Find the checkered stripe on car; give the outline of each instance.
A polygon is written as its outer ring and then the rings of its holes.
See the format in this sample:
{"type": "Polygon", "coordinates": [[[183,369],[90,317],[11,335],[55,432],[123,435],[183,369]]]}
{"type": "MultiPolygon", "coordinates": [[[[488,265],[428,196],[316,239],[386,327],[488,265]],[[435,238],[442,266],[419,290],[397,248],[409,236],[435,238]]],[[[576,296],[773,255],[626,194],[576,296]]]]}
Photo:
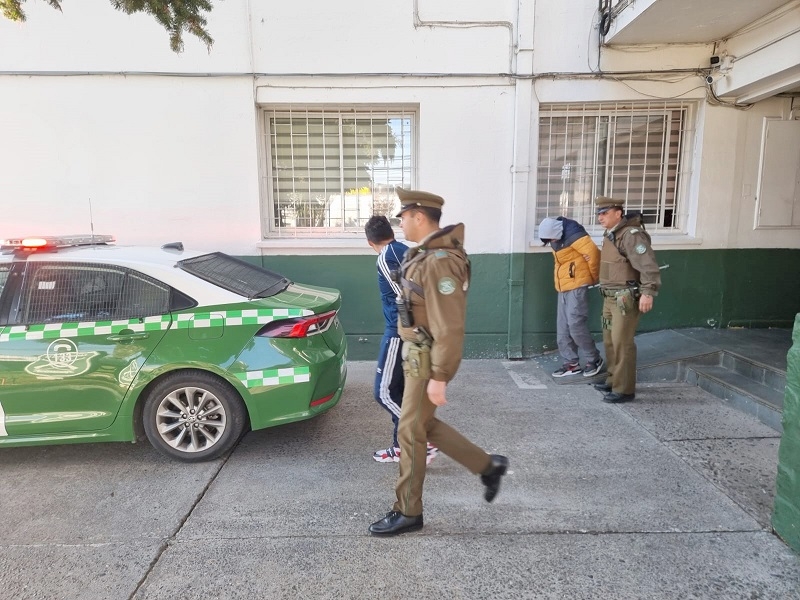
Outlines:
{"type": "Polygon", "coordinates": [[[244,373],[235,373],[236,377],[248,388],[263,386],[272,386],[284,384],[300,383],[310,381],[310,371],[309,367],[291,367],[293,368],[272,369],[248,371],[244,373]]]}
{"type": "MultiPolygon", "coordinates": [[[[170,327],[171,315],[161,315],[149,317],[124,320],[52,323],[26,326],[12,326],[0,335],[0,342],[23,339],[27,340],[52,339],[92,335],[107,335],[116,334],[126,329],[137,332],[164,330],[170,327]]],[[[312,315],[313,311],[307,309],[291,308],[282,309],[251,309],[182,313],[175,315],[174,327],[178,329],[203,328],[224,325],[234,326],[266,324],[278,319],[312,315]]]]}
{"type": "Polygon", "coordinates": [[[232,326],[266,324],[278,319],[306,316],[314,314],[312,310],[295,308],[285,308],[283,309],[250,309],[218,311],[183,313],[175,316],[177,329],[190,328],[198,328],[225,325],[232,326]]]}
{"type": "Polygon", "coordinates": [[[137,332],[164,330],[168,328],[170,321],[170,315],[137,319],[106,321],[80,322],[72,322],[41,324],[36,324],[28,326],[12,326],[0,336],[0,342],[5,341],[23,339],[28,340],[65,338],[89,335],[109,335],[118,333],[124,329],[128,329],[137,332]]]}

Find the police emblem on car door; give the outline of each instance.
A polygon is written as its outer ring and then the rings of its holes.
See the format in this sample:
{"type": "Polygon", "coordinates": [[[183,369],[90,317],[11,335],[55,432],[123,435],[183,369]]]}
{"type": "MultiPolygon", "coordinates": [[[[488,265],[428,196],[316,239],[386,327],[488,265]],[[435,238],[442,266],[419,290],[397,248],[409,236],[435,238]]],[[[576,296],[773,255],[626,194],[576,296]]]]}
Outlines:
{"type": "Polygon", "coordinates": [[[0,392],[0,404],[5,415],[5,427],[9,436],[102,430],[112,424],[134,377],[170,326],[169,287],[138,272],[122,267],[96,264],[30,261],[26,266],[23,280],[7,325],[0,335],[0,368],[5,376],[0,392]]]}

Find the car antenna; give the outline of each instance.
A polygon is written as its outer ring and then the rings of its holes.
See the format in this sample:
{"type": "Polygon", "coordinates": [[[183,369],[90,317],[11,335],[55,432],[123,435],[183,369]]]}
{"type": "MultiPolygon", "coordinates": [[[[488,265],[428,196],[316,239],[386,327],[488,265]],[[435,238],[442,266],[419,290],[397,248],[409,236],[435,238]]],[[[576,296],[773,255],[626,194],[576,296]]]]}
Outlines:
{"type": "Polygon", "coordinates": [[[88,201],[89,205],[90,221],[90,227],[91,241],[93,245],[94,243],[94,234],[93,219],[92,210],[91,199],[89,196],[88,201]]]}

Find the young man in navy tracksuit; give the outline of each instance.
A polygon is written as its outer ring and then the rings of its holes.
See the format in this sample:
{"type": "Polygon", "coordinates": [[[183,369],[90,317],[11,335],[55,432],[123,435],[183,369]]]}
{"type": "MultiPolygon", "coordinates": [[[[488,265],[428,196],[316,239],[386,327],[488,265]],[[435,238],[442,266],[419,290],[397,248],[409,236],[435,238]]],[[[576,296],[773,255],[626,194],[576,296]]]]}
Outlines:
{"type": "MultiPolygon", "coordinates": [[[[397,433],[404,389],[404,378],[401,353],[402,343],[397,330],[398,320],[396,298],[401,292],[400,286],[391,279],[391,272],[399,269],[408,247],[394,238],[394,232],[386,216],[372,216],[365,225],[365,232],[368,243],[379,254],[376,262],[378,277],[378,284],[381,297],[385,322],[385,327],[380,347],[374,386],[374,396],[378,403],[390,413],[393,423],[393,442],[391,447],[378,450],[373,454],[373,460],[380,462],[399,462],[400,451],[397,433]]],[[[437,448],[428,445],[428,463],[437,454],[437,448]]]]}

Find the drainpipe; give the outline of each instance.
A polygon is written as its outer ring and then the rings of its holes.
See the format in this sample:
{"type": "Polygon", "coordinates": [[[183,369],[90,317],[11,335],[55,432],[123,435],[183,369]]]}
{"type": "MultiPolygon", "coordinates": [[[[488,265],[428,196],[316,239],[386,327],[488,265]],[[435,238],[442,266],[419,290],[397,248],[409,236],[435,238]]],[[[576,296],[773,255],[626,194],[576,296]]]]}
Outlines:
{"type": "Polygon", "coordinates": [[[524,76],[515,80],[513,163],[511,167],[512,179],[509,261],[509,300],[507,358],[512,359],[523,359],[523,320],[525,267],[528,195],[531,164],[532,127],[531,123],[534,98],[533,89],[533,44],[534,0],[518,0],[516,20],[517,42],[512,73],[524,76]]]}

